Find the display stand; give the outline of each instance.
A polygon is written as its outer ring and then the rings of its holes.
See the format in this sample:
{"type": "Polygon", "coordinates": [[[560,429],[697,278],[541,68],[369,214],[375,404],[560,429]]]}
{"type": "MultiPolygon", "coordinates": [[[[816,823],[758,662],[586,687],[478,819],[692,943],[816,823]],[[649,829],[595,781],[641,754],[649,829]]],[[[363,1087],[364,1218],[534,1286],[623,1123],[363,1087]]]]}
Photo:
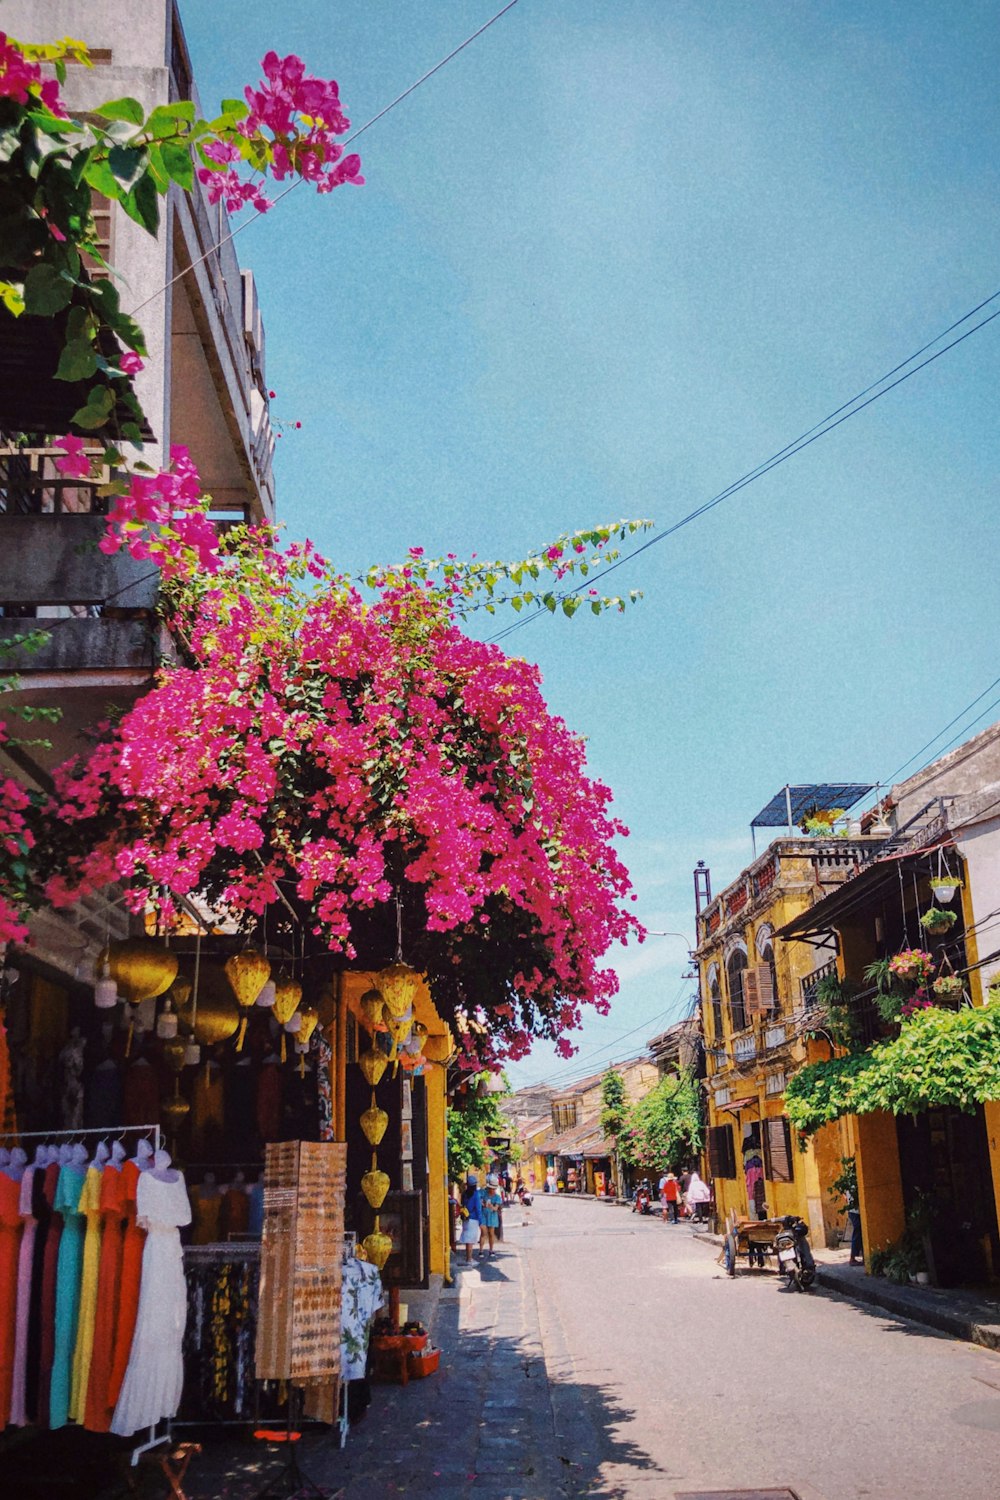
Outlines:
{"type": "Polygon", "coordinates": [[[315,1497],[319,1500],[327,1500],[328,1491],[320,1488],[300,1469],[297,1457],[297,1444],[301,1439],[301,1432],[296,1430],[294,1419],[296,1405],[301,1409],[301,1395],[294,1386],[290,1386],[287,1404],[286,1433],[283,1439],[286,1451],[285,1461],[280,1471],[254,1496],[252,1500],[290,1500],[294,1497],[315,1497]]]}

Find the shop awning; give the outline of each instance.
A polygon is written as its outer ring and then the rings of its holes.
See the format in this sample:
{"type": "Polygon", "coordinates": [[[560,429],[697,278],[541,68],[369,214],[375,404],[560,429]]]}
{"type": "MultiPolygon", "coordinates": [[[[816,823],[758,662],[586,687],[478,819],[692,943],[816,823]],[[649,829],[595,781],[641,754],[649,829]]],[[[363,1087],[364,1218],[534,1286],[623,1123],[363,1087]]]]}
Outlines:
{"type": "Polygon", "coordinates": [[[724,1104],[715,1106],[721,1111],[727,1111],[735,1114],[745,1109],[759,1107],[759,1099],[755,1096],[731,1100],[724,1104]]]}

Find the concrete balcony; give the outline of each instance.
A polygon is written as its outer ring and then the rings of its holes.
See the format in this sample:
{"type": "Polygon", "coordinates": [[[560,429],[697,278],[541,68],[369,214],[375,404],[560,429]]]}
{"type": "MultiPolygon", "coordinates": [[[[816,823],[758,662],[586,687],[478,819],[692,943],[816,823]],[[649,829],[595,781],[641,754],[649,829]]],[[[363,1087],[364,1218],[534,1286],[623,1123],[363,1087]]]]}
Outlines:
{"type": "Polygon", "coordinates": [[[150,619],[79,618],[66,616],[35,619],[0,618],[0,648],[29,631],[43,630],[48,638],[36,649],[20,647],[2,650],[3,670],[17,673],[26,689],[35,685],[35,678],[54,676],[63,679],[83,672],[105,680],[120,673],[150,675],[159,661],[158,633],[150,619]]]}
{"type": "MultiPolygon", "coordinates": [[[[122,610],[152,610],[158,591],[158,571],[148,562],[136,561],[125,551],[109,556],[98,549],[107,524],[102,515],[68,514],[0,514],[0,606],[26,612],[33,607],[62,606],[122,610]]],[[[23,619],[11,623],[23,625],[23,619]]]]}

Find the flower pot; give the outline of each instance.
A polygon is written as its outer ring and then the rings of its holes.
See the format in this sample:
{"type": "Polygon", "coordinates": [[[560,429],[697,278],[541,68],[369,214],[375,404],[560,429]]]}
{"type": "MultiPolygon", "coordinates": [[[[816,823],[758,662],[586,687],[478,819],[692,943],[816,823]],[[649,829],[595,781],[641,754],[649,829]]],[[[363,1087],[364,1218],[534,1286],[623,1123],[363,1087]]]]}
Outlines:
{"type": "Polygon", "coordinates": [[[924,924],[924,931],[931,935],[943,935],[950,931],[954,923],[951,921],[939,921],[937,922],[924,924]]]}
{"type": "Polygon", "coordinates": [[[930,883],[931,892],[936,903],[949,904],[953,898],[958,887],[958,882],[953,880],[932,881],[930,883]]]}
{"type": "Polygon", "coordinates": [[[911,1278],[914,1284],[920,1286],[928,1286],[930,1281],[929,1273],[925,1270],[913,1274],[911,1278]]]}

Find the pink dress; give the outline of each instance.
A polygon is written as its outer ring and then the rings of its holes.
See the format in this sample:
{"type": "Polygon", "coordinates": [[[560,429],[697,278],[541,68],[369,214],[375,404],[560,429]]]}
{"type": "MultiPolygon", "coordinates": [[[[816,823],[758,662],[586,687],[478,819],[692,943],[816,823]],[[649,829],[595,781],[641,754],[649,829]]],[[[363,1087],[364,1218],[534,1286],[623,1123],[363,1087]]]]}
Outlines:
{"type": "Polygon", "coordinates": [[[35,1166],[27,1166],[21,1180],[19,1198],[19,1212],[24,1225],[19,1254],[16,1308],[16,1316],[10,1421],[12,1425],[23,1426],[27,1424],[25,1392],[30,1294],[36,1221],[31,1212],[32,1184],[35,1166]]]}
{"type": "Polygon", "coordinates": [[[11,1405],[16,1328],[16,1309],[19,1262],[19,1247],[23,1226],[19,1211],[20,1183],[18,1179],[0,1171],[0,1430],[8,1423],[11,1405]]]}

